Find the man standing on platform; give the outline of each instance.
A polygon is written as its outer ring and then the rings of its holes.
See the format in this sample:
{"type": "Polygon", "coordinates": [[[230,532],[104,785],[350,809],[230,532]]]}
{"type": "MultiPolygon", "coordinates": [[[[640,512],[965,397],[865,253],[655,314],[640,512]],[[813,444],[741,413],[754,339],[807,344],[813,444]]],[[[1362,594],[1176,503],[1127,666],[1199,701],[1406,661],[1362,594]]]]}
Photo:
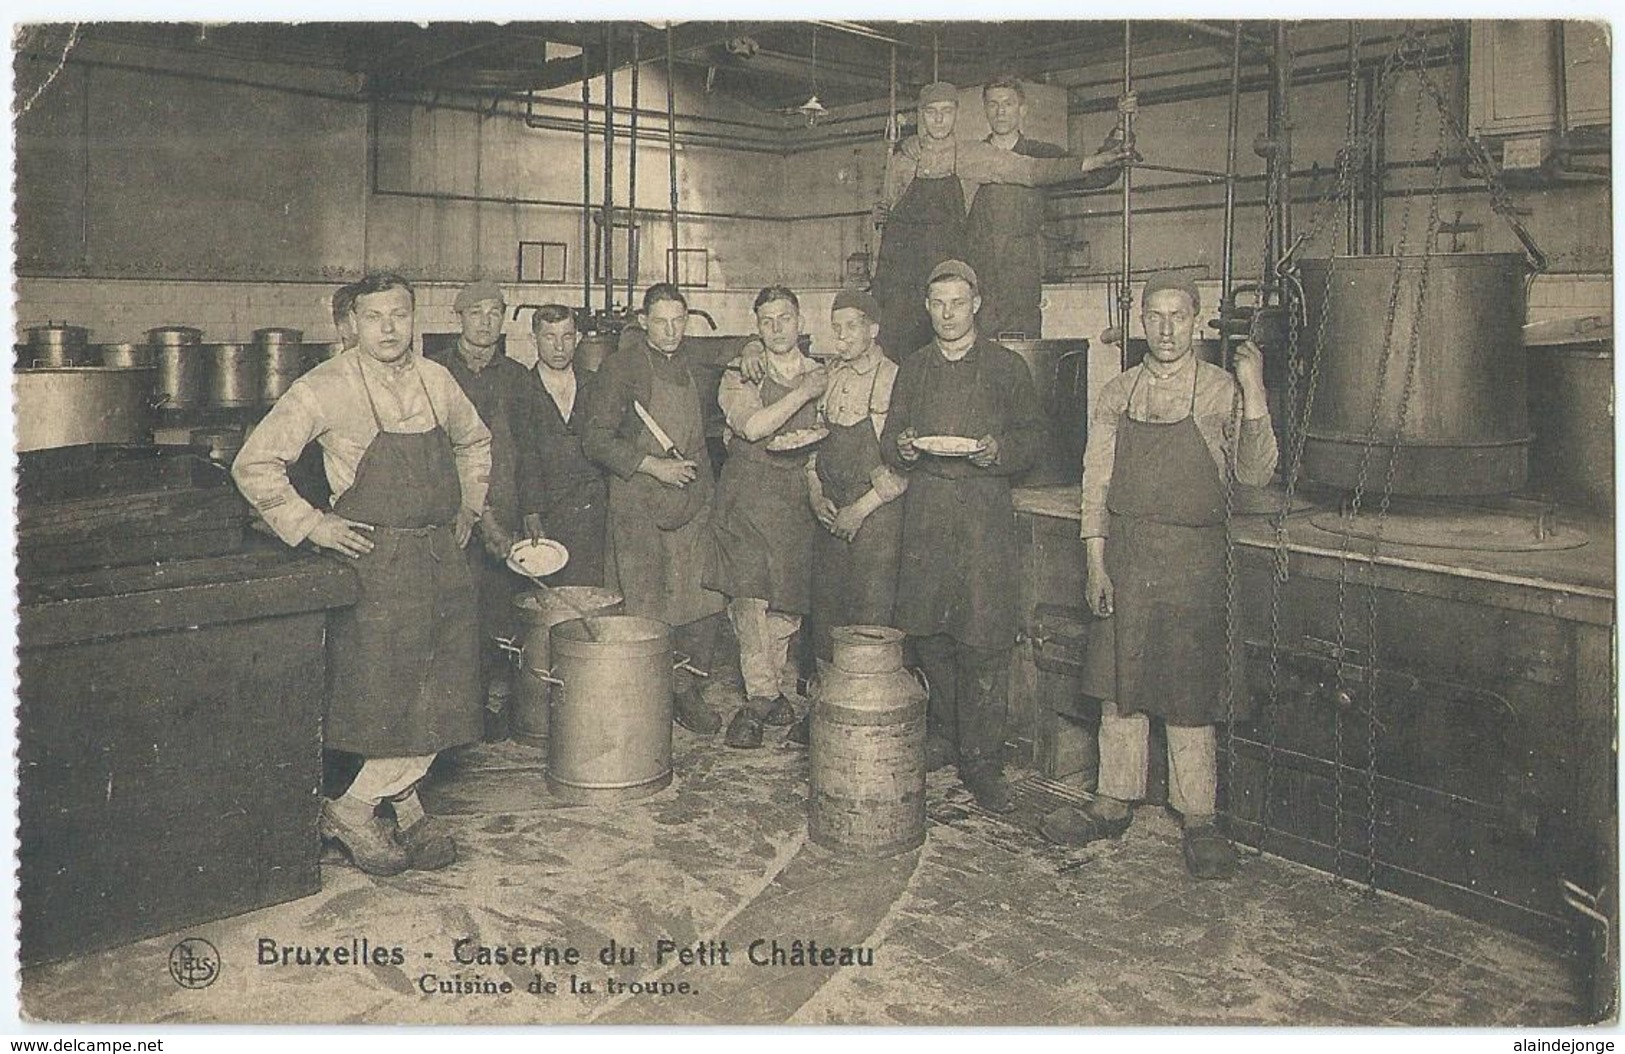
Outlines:
{"type": "Polygon", "coordinates": [[[1150,348],[1143,361],[1106,384],[1091,418],[1082,485],[1081,528],[1086,554],[1086,599],[1096,618],[1089,630],[1082,693],[1101,700],[1099,795],[1082,808],[1064,808],[1044,818],[1040,830],[1054,843],[1080,845],[1122,834],[1131,823],[1133,803],[1145,798],[1150,717],[1163,719],[1168,739],[1170,805],[1183,816],[1183,857],[1192,876],[1205,879],[1229,877],[1236,865],[1233,848],[1215,825],[1217,785],[1216,722],[1247,715],[1247,698],[1240,689],[1237,641],[1231,638],[1226,575],[1226,490],[1236,483],[1266,485],[1279,456],[1268,413],[1261,352],[1249,341],[1234,349],[1235,375],[1199,359],[1192,340],[1201,315],[1196,285],[1175,271],[1150,277],[1141,294],[1142,321],[1150,348]]]}
{"type": "MultiPolygon", "coordinates": [[[[979,331],[995,341],[1007,334],[1038,340],[1042,331],[1043,248],[1041,235],[1046,197],[1044,190],[1007,182],[983,186],[975,193],[966,222],[965,257],[981,279],[982,306],[977,322],[979,331]]],[[[1062,158],[1068,156],[1067,148],[1027,137],[1022,130],[1027,114],[1026,94],[1021,82],[1011,76],[992,80],[982,89],[983,105],[991,132],[983,143],[1015,155],[1039,158],[1062,158]]],[[[1121,171],[1116,143],[1109,140],[1099,156],[1107,164],[1083,175],[1075,185],[1092,190],[1111,186],[1121,171]]]]}
{"type": "Polygon", "coordinates": [[[980,336],[974,321],[979,305],[977,274],[964,262],[950,259],[933,269],[923,291],[936,339],[907,358],[899,369],[880,448],[887,463],[910,477],[906,493],[895,625],[913,637],[918,659],[929,680],[928,753],[939,764],[956,755],[961,780],[985,809],[1004,813],[1014,808],[1003,770],[1009,664],[1020,622],[1020,563],[1010,479],[1033,465],[1046,432],[1032,379],[1024,362],[1014,353],[980,336]],[[914,442],[922,436],[957,437],[976,441],[968,457],[926,453],[914,442]]]}
{"type": "Polygon", "coordinates": [[[282,540],[292,546],[306,541],[343,556],[356,573],[360,590],[357,604],[335,616],[329,633],[330,696],[324,731],[325,746],[361,755],[365,762],[344,795],[322,803],[321,835],[341,843],[361,870],[380,875],[447,866],[457,856],[454,841],[424,812],[416,788],[439,751],[478,740],[481,731],[476,610],[468,564],[456,550],[466,545],[485,505],[491,439],[475,408],[444,368],[422,359],[414,350],[414,290],[403,277],[376,273],[357,282],[351,315],[359,344],[307,372],[277,401],[245,443],[231,470],[242,492],[282,540]],[[313,440],[321,445],[334,507],[325,513],[302,499],[288,482],[287,469],[313,440]],[[393,824],[377,814],[385,799],[393,801],[393,824]]]}

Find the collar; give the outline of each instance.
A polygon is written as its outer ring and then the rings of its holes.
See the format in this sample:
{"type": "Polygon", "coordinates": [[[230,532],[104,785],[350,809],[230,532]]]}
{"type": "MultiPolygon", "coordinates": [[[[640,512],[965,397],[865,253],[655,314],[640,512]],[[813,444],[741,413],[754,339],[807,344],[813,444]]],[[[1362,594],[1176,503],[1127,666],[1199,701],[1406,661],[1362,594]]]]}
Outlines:
{"type": "Polygon", "coordinates": [[[385,363],[376,359],[358,346],[352,349],[360,361],[363,368],[387,380],[397,380],[405,376],[415,368],[419,353],[415,345],[399,359],[392,363],[385,363]]]}
{"type": "Polygon", "coordinates": [[[872,345],[863,355],[853,361],[837,360],[833,365],[834,370],[846,370],[859,375],[867,375],[874,371],[883,357],[880,347],[877,343],[872,345]]]}
{"type": "Polygon", "coordinates": [[[556,384],[561,384],[576,377],[576,371],[573,363],[563,370],[555,370],[538,359],[535,368],[538,375],[544,382],[551,381],[556,384]]]}
{"type": "Polygon", "coordinates": [[[460,336],[455,353],[467,367],[474,372],[478,373],[491,363],[500,354],[498,345],[494,344],[482,351],[475,350],[468,347],[460,336]]]}
{"type": "Polygon", "coordinates": [[[957,362],[966,360],[975,350],[979,342],[979,336],[974,327],[967,336],[964,349],[957,354],[945,347],[939,338],[934,338],[934,345],[938,351],[941,359],[945,362],[957,362]]]}
{"type": "Polygon", "coordinates": [[[991,132],[984,140],[984,142],[1000,149],[1006,149],[1013,152],[1018,150],[1025,138],[1022,132],[1018,130],[1010,147],[1006,148],[1000,147],[994,140],[994,136],[991,132]]]}
{"type": "Polygon", "coordinates": [[[1164,364],[1155,360],[1148,351],[1141,364],[1149,375],[1155,380],[1164,381],[1179,377],[1194,369],[1199,358],[1193,345],[1189,354],[1177,364],[1164,364]]]}

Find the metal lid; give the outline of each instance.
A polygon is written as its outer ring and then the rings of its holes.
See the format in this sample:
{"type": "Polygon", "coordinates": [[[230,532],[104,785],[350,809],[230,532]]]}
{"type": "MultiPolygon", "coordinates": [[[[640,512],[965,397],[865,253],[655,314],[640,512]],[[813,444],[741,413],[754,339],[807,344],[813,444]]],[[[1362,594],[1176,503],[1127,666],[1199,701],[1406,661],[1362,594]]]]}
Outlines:
{"type": "Polygon", "coordinates": [[[292,343],[296,344],[302,341],[303,334],[301,330],[284,327],[266,327],[254,331],[253,336],[254,341],[258,343],[292,343]]]}
{"type": "Polygon", "coordinates": [[[193,327],[179,326],[165,326],[147,330],[148,341],[152,344],[172,346],[186,344],[193,344],[201,342],[203,334],[201,330],[193,327]]]}

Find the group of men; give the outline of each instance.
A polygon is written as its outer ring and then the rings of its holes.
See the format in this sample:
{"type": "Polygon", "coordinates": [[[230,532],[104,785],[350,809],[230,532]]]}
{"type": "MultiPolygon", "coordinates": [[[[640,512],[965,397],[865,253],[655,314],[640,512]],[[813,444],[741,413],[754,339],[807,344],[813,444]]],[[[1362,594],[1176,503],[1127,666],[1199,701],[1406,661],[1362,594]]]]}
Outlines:
{"type": "MultiPolygon", "coordinates": [[[[532,317],[539,362],[526,369],[501,349],[506,303],[495,283],[473,282],[455,299],[462,330],[455,348],[431,359],[415,353],[414,288],[398,275],[371,275],[335,296],[335,318],[349,348],[297,380],[251,435],[232,468],[236,482],[280,539],[341,553],[358,571],[361,599],[334,624],[327,745],[365,759],[346,792],[323,803],[321,830],[373,874],[442,867],[456,858],[455,843],[421,806],[415,790],[438,752],[482,736],[481,700],[500,708],[493,628],[505,617],[513,582],[499,566],[516,537],[545,535],[562,541],[572,556],[561,581],[612,588],[630,613],[664,620],[689,666],[710,669],[725,616],[738,643],[743,689],[723,737],[731,748],[760,748],[767,726],[791,726],[786,741],[806,745],[807,723],[783,690],[795,679],[790,645],[805,619],[816,651],[827,658],[833,626],[876,623],[903,629],[930,684],[927,754],[933,768],[952,763],[975,800],[991,812],[1013,809],[1003,758],[1009,666],[1020,620],[1019,561],[1011,481],[1035,463],[1046,429],[1028,367],[985,328],[990,284],[999,287],[998,317],[1036,328],[1037,296],[1028,259],[1012,268],[1008,239],[978,244],[998,282],[943,249],[965,247],[967,186],[999,216],[1027,205],[988,192],[1106,169],[1121,159],[1120,146],[1081,161],[1022,143],[1020,85],[999,81],[983,92],[994,134],[978,145],[951,140],[958,92],[934,84],[921,93],[921,136],[903,143],[894,160],[875,294],[844,289],[830,309],[836,355],[824,365],[803,353],[801,298],[784,286],[766,286],[755,299],[756,341],[713,353],[684,340],[690,310],[682,290],[664,282],[647,288],[637,316],[642,338],[610,355],[595,374],[574,368],[577,333],[569,307],[545,306],[532,317]],[[706,445],[702,365],[726,369],[716,397],[726,423],[727,458],[715,479],[706,445]],[[289,484],[288,468],[312,441],[320,445],[332,502],[319,510],[289,484]],[[965,456],[943,456],[924,436],[974,439],[965,456]],[[808,448],[781,440],[811,428],[826,434],[808,448]],[[910,344],[915,313],[929,328],[910,344]]],[[[1266,481],[1275,459],[1256,348],[1237,351],[1237,379],[1195,359],[1192,340],[1201,300],[1188,281],[1157,278],[1141,298],[1151,356],[1108,386],[1092,425],[1082,498],[1090,604],[1105,629],[1091,636],[1089,693],[1103,699],[1101,796],[1089,807],[1046,817],[1044,835],[1072,845],[1121,834],[1144,787],[1146,716],[1192,731],[1170,736],[1177,806],[1186,815],[1186,861],[1202,876],[1227,874],[1232,850],[1214,828],[1214,668],[1224,670],[1223,599],[1212,594],[1215,553],[1222,581],[1224,472],[1250,483],[1266,481]]],[[[673,681],[675,721],[702,736],[724,730],[689,671],[678,669],[673,681]]]]}

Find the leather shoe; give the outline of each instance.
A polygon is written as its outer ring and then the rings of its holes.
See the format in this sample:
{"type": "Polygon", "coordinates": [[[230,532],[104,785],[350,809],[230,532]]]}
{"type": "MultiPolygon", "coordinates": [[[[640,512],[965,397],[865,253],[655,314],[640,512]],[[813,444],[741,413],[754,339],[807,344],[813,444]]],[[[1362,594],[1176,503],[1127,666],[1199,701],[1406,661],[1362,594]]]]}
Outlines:
{"type": "Polygon", "coordinates": [[[1233,846],[1212,822],[1185,829],[1183,836],[1183,853],[1187,868],[1192,877],[1199,879],[1225,879],[1233,876],[1237,868],[1237,859],[1233,846]]]}
{"type": "Polygon", "coordinates": [[[1066,806],[1045,815],[1039,823],[1039,832],[1050,842],[1064,846],[1079,847],[1096,841],[1120,837],[1132,823],[1132,813],[1116,819],[1098,815],[1086,806],[1082,809],[1066,806]]]}
{"type": "Polygon", "coordinates": [[[383,876],[396,875],[408,869],[410,863],[407,851],[394,841],[389,825],[376,815],[369,815],[364,819],[345,816],[346,810],[330,799],[324,801],[319,822],[319,831],[323,838],[337,842],[346,850],[357,867],[368,874],[383,876]]]}
{"type": "Polygon", "coordinates": [[[926,768],[928,772],[944,768],[958,761],[958,752],[956,747],[949,739],[933,734],[927,734],[925,744],[926,768]]]}
{"type": "Polygon", "coordinates": [[[697,734],[709,736],[713,735],[721,729],[722,721],[704,702],[697,689],[689,688],[678,693],[674,701],[674,718],[679,725],[697,734]]]}
{"type": "Polygon", "coordinates": [[[443,830],[441,825],[426,815],[408,828],[397,830],[397,842],[407,851],[409,868],[415,870],[437,870],[447,866],[457,859],[456,842],[443,830]]]}
{"type": "Polygon", "coordinates": [[[728,726],[724,739],[726,746],[739,749],[751,749],[760,748],[763,744],[763,723],[761,717],[747,704],[735,713],[728,726]]]}
{"type": "Polygon", "coordinates": [[[800,718],[786,733],[785,742],[790,745],[805,748],[810,746],[810,712],[800,718]]]}
{"type": "Polygon", "coordinates": [[[770,706],[761,717],[762,723],[768,726],[783,727],[793,725],[797,719],[794,707],[786,697],[780,694],[772,702],[770,706]]]}
{"type": "Polygon", "coordinates": [[[1007,814],[1015,810],[1015,806],[1008,783],[1000,769],[994,768],[962,766],[961,781],[973,796],[980,807],[989,812],[1001,814],[1007,814]]]}

